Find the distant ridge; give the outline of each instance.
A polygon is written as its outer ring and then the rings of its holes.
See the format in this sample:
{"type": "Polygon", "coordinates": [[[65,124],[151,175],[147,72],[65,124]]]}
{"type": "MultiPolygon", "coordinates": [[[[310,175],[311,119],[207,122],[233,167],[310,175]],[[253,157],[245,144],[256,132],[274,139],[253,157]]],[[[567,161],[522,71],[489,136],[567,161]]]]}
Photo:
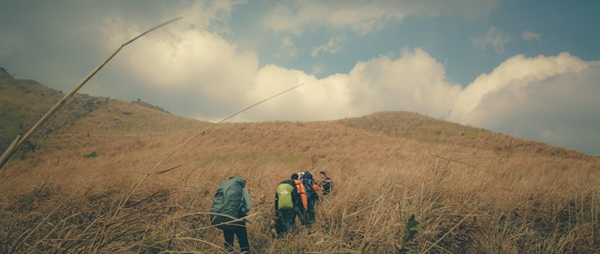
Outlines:
{"type": "MultiPolygon", "coordinates": [[[[0,152],[4,152],[17,135],[24,133],[64,96],[64,93],[47,87],[37,81],[29,79],[16,79],[11,75],[4,68],[0,67],[0,118],[3,120],[0,124],[0,152]]],[[[72,125],[77,120],[86,117],[92,112],[102,107],[112,103],[116,103],[118,100],[105,97],[98,97],[85,94],[75,94],[57,113],[46,122],[34,137],[40,137],[49,134],[66,125],[72,125]]],[[[131,106],[135,105],[162,112],[169,113],[161,108],[142,101],[129,102],[131,106]]],[[[29,141],[30,150],[38,145],[33,141],[29,141]]],[[[135,110],[124,109],[125,112],[131,112],[135,110]]]]}
{"type": "Polygon", "coordinates": [[[0,78],[13,78],[12,75],[11,75],[2,67],[0,67],[0,78]]]}
{"type": "Polygon", "coordinates": [[[401,111],[387,111],[354,118],[349,118],[333,121],[337,124],[366,131],[380,133],[388,136],[397,137],[423,142],[439,144],[453,144],[465,147],[473,147],[481,149],[494,151],[499,154],[543,155],[558,156],[570,158],[581,158],[594,157],[580,152],[563,148],[551,146],[544,143],[511,137],[511,136],[493,132],[485,129],[462,125],[411,112],[401,111]]]}

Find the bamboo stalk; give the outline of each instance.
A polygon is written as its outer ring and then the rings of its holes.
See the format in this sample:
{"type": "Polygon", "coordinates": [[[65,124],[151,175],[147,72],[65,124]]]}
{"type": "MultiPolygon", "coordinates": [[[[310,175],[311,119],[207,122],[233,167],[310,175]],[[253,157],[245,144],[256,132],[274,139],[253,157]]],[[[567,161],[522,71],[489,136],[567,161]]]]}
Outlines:
{"type": "Polygon", "coordinates": [[[17,144],[18,144],[20,139],[21,139],[21,135],[19,134],[7,149],[2,155],[0,158],[0,169],[4,165],[16,150],[17,144]]]}
{"type": "MultiPolygon", "coordinates": [[[[23,138],[19,138],[20,134],[11,145],[4,153],[0,162],[0,170],[12,154],[23,142],[55,113],[68,99],[72,97],[74,93],[78,90],[110,60],[125,46],[136,40],[146,34],[161,27],[182,19],[182,16],[177,18],[173,19],[154,27],[123,44],[89,74],[71,91],[66,95],[31,128],[23,138]]],[[[29,233],[21,242],[15,241],[11,248],[17,248],[19,243],[24,243],[46,220],[64,204],[64,202],[57,207],[34,228],[29,233]]],[[[102,172],[100,172],[91,178],[88,182],[92,180],[102,172]]],[[[110,167],[120,161],[119,159],[118,161],[109,166],[110,167]]],[[[73,196],[75,192],[67,198],[68,199],[73,196]]],[[[36,244],[29,248],[34,248],[36,244]]]]}
{"type": "Polygon", "coordinates": [[[129,44],[148,33],[161,27],[182,19],[182,17],[176,18],[161,24],[143,33],[123,44],[118,48],[108,57],[82,80],[68,93],[58,102],[31,128],[28,131],[21,139],[17,138],[18,142],[14,147],[11,145],[12,149],[7,149],[3,154],[0,161],[0,170],[8,160],[15,150],[17,149],[35,132],[63,105],[90,79],[102,68],[125,46],[129,44]]]}

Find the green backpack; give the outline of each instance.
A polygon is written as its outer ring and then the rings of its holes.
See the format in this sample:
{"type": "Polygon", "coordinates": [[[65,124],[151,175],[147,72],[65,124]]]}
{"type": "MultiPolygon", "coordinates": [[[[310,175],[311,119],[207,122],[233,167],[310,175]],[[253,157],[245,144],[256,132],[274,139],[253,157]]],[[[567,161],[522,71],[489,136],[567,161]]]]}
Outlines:
{"type": "Polygon", "coordinates": [[[289,210],[293,209],[292,194],[294,189],[292,185],[286,183],[282,183],[277,187],[278,201],[278,209],[281,210],[289,210]]]}
{"type": "Polygon", "coordinates": [[[243,201],[243,191],[246,181],[243,179],[238,177],[234,177],[220,183],[217,189],[210,212],[211,225],[218,225],[217,227],[221,229],[234,230],[239,222],[233,223],[223,224],[238,218],[240,209],[243,201]]]}

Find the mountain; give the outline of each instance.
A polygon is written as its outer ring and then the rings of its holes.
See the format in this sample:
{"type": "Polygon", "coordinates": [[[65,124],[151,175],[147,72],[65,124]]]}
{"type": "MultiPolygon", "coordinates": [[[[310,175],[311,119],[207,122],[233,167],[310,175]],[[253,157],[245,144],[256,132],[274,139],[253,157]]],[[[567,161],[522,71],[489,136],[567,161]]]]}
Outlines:
{"type": "MultiPolygon", "coordinates": [[[[600,206],[600,158],[565,149],[440,120],[410,112],[381,112],[361,117],[319,122],[272,122],[215,124],[176,116],[143,101],[132,102],[78,94],[7,162],[0,175],[0,253],[21,252],[98,253],[221,252],[222,233],[211,226],[208,215],[217,185],[233,175],[245,178],[252,205],[247,227],[253,253],[595,253],[600,247],[597,237],[600,206]],[[317,208],[317,222],[311,227],[299,227],[284,238],[272,239],[274,193],[278,184],[293,173],[309,171],[318,178],[318,172],[325,171],[334,183],[333,195],[321,198],[317,208]],[[419,222],[416,234],[409,238],[414,229],[415,222],[419,222]]],[[[0,73],[0,128],[4,145],[31,125],[63,95],[34,81],[14,79],[4,71],[0,73]]]]}

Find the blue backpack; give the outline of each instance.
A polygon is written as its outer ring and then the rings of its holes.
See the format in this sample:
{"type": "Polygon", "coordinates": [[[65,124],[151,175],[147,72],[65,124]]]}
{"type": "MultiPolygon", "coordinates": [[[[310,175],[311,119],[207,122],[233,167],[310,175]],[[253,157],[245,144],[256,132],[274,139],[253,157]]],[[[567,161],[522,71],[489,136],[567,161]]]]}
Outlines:
{"type": "Polygon", "coordinates": [[[305,187],[307,197],[310,197],[312,193],[310,192],[314,189],[312,187],[314,182],[312,174],[308,172],[306,172],[301,176],[302,182],[305,187]]]}

